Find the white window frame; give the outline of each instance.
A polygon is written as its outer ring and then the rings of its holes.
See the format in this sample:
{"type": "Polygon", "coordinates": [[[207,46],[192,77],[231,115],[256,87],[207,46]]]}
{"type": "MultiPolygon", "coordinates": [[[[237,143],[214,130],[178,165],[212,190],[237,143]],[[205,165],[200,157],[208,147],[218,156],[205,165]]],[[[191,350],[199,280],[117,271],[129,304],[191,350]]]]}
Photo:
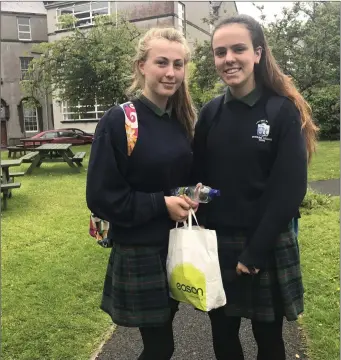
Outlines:
{"type": "Polygon", "coordinates": [[[98,15],[93,15],[93,12],[96,11],[107,10],[106,14],[102,14],[105,15],[110,15],[110,1],[104,1],[102,2],[108,4],[104,7],[93,9],[92,6],[93,3],[99,3],[96,1],[92,2],[78,3],[75,3],[69,6],[64,6],[57,9],[56,10],[56,17],[57,21],[56,26],[58,30],[62,24],[62,22],[58,22],[59,15],[60,17],[61,15],[61,10],[66,9],[72,9],[72,13],[69,14],[77,18],[76,14],[84,14],[89,13],[89,16],[84,18],[79,19],[79,21],[89,20],[89,22],[85,24],[79,25],[77,25],[77,21],[73,27],[77,27],[79,28],[89,26],[94,24],[94,18],[98,15]],[[77,12],[77,7],[84,6],[89,5],[89,9],[77,12]]]}
{"type": "Polygon", "coordinates": [[[21,41],[30,41],[32,40],[31,29],[31,24],[30,22],[31,18],[22,16],[18,17],[17,16],[17,21],[18,39],[21,41]],[[29,24],[19,24],[19,20],[21,19],[27,19],[29,20],[29,24]],[[20,34],[29,34],[29,39],[26,38],[24,39],[20,37],[20,34]],[[20,30],[19,26],[21,26],[28,27],[28,31],[20,30]]]}
{"type": "Polygon", "coordinates": [[[95,114],[95,118],[92,118],[82,117],[82,113],[73,110],[79,109],[85,106],[79,103],[75,106],[69,106],[67,102],[62,102],[61,105],[61,111],[63,119],[63,121],[67,122],[80,121],[99,121],[104,114],[106,110],[101,110],[100,108],[102,105],[95,103],[94,107],[91,107],[91,110],[86,111],[86,113],[93,114],[95,114]],[[70,118],[70,115],[75,115],[78,117],[76,118],[70,118]]]}
{"type": "Polygon", "coordinates": [[[38,112],[37,107],[29,108],[31,107],[26,107],[27,110],[34,110],[35,112],[35,116],[26,116],[25,118],[25,106],[24,102],[22,106],[23,110],[23,114],[24,124],[25,133],[35,133],[39,132],[39,131],[38,112]],[[36,125],[35,123],[36,130],[27,130],[26,118],[33,119],[35,119],[36,125]]]}
{"type": "Polygon", "coordinates": [[[33,57],[22,57],[18,58],[20,59],[20,66],[21,76],[21,80],[25,80],[25,78],[27,71],[29,67],[30,62],[32,61],[33,57]],[[23,68],[22,65],[23,65],[22,61],[24,58],[25,60],[29,59],[29,61],[27,65],[27,68],[23,68]]]}
{"type": "Polygon", "coordinates": [[[185,28],[185,4],[181,3],[183,2],[179,2],[177,3],[178,7],[177,9],[178,21],[178,25],[179,29],[185,37],[186,33],[185,28]]]}

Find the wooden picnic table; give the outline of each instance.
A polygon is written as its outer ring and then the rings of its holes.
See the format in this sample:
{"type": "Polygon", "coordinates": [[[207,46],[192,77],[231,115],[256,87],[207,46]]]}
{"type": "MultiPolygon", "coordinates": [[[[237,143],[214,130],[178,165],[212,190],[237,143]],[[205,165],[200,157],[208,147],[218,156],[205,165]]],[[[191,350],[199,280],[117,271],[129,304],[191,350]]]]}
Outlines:
{"type": "Polygon", "coordinates": [[[3,209],[5,210],[7,207],[7,198],[11,198],[12,194],[11,189],[20,187],[22,183],[14,183],[14,177],[12,183],[11,181],[9,169],[9,168],[15,166],[20,166],[23,160],[19,159],[11,160],[1,160],[0,167],[1,165],[1,191],[3,194],[3,209]]]}
{"type": "Polygon", "coordinates": [[[13,166],[20,166],[22,163],[22,159],[15,159],[11,160],[1,160],[1,167],[2,183],[4,184],[9,182],[10,181],[9,168],[13,166]]]}
{"type": "Polygon", "coordinates": [[[35,139],[29,138],[23,138],[19,140],[23,143],[23,147],[25,148],[29,147],[30,148],[35,148],[40,146],[43,144],[47,143],[51,143],[51,142],[56,139],[43,139],[39,138],[35,139]],[[31,144],[27,146],[28,143],[33,143],[31,144]]]}
{"type": "Polygon", "coordinates": [[[82,166],[81,162],[86,153],[80,153],[74,154],[71,149],[72,144],[53,144],[44,144],[34,149],[35,156],[32,158],[32,162],[26,173],[29,174],[37,167],[40,167],[43,162],[65,162],[72,168],[79,173],[79,167],[82,166]],[[79,155],[83,154],[83,156],[79,155]],[[77,165],[76,167],[75,162],[77,165]]]}

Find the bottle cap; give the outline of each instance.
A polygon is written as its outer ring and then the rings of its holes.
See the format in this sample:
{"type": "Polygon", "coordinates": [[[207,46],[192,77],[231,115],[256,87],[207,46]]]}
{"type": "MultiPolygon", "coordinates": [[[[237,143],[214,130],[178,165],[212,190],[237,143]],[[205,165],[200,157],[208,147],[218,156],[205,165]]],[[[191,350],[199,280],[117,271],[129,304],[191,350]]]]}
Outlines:
{"type": "Polygon", "coordinates": [[[211,189],[209,193],[210,196],[220,196],[220,190],[212,189],[211,189]]]}

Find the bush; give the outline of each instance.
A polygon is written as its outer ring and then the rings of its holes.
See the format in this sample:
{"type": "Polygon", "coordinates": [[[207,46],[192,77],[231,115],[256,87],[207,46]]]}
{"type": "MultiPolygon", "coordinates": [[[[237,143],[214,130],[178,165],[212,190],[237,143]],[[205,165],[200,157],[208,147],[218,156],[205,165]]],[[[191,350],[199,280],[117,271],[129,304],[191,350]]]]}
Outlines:
{"type": "Polygon", "coordinates": [[[325,208],[328,209],[332,202],[332,198],[331,195],[327,195],[321,194],[315,191],[310,188],[309,187],[306,195],[300,207],[303,213],[307,213],[307,214],[311,213],[312,210],[317,209],[325,208]]]}
{"type": "Polygon", "coordinates": [[[195,63],[191,62],[189,65],[189,89],[194,103],[198,112],[199,112],[204,104],[216,97],[224,93],[226,85],[222,81],[218,81],[210,86],[209,88],[201,88],[197,80],[197,69],[195,63]]]}
{"type": "Polygon", "coordinates": [[[340,85],[331,85],[321,88],[316,88],[312,90],[310,94],[306,97],[312,108],[313,114],[314,119],[320,128],[320,133],[319,135],[321,139],[338,140],[340,139],[340,85]]]}

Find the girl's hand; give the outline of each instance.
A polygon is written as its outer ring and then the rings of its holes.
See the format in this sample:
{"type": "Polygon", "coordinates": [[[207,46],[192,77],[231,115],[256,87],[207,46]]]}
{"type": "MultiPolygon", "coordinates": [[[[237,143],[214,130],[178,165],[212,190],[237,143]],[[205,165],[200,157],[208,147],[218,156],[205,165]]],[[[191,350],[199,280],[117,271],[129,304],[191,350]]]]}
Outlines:
{"type": "MultiPolygon", "coordinates": [[[[247,274],[251,275],[251,272],[249,270],[246,266],[239,262],[238,263],[236,269],[236,271],[238,275],[247,274]]],[[[252,273],[253,274],[259,274],[257,273],[261,270],[255,268],[253,272],[252,273]]]]}
{"type": "Polygon", "coordinates": [[[184,199],[192,209],[196,212],[198,210],[199,204],[199,203],[192,200],[186,195],[181,195],[180,197],[184,199]]]}
{"type": "Polygon", "coordinates": [[[172,196],[170,197],[165,197],[165,201],[168,212],[171,219],[177,222],[182,222],[186,220],[187,220],[190,208],[190,206],[183,198],[179,197],[172,196]]]}

